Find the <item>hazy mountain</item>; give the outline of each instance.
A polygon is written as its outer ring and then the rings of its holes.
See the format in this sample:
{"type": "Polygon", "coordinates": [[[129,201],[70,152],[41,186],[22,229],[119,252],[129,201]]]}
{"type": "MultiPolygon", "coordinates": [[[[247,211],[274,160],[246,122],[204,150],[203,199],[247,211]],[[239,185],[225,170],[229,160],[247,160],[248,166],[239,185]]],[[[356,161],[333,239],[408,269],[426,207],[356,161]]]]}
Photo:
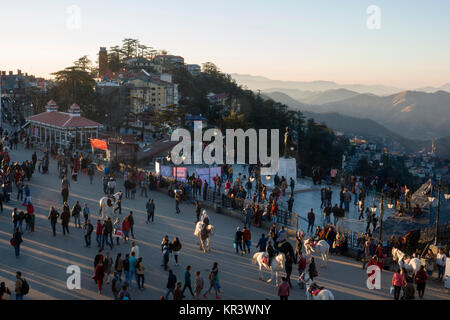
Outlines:
{"type": "Polygon", "coordinates": [[[347,84],[340,84],[330,81],[314,81],[310,82],[290,81],[273,80],[259,76],[236,74],[231,74],[232,78],[234,78],[238,84],[246,86],[250,89],[255,91],[260,90],[267,90],[272,88],[289,89],[293,89],[303,91],[310,91],[321,92],[329,90],[344,89],[361,93],[371,93],[377,95],[390,95],[402,91],[403,89],[388,86],[378,85],[347,84]]]}
{"type": "Polygon", "coordinates": [[[337,112],[344,115],[360,118],[369,118],[385,126],[394,132],[408,138],[424,140],[443,137],[450,136],[450,93],[444,91],[440,91],[433,93],[429,93],[413,91],[406,91],[385,97],[363,94],[336,102],[329,103],[319,106],[310,106],[306,105],[306,110],[322,113],[337,112]]]}
{"type": "Polygon", "coordinates": [[[280,92],[264,92],[260,95],[265,99],[271,99],[275,101],[286,105],[294,109],[302,110],[306,108],[305,104],[302,103],[294,99],[290,96],[284,93],[280,92]]]}
{"type": "Polygon", "coordinates": [[[332,129],[343,133],[348,136],[361,136],[379,138],[384,138],[390,141],[397,141],[409,151],[416,151],[423,147],[422,143],[404,138],[400,135],[395,133],[371,119],[365,119],[347,116],[335,112],[325,113],[317,113],[309,111],[304,111],[304,107],[312,107],[302,104],[283,93],[273,92],[268,95],[262,94],[263,98],[271,99],[277,102],[285,104],[292,109],[301,110],[304,115],[307,119],[311,118],[318,122],[322,122],[332,129]]]}
{"type": "Polygon", "coordinates": [[[450,92],[450,82],[439,87],[432,87],[430,86],[416,89],[415,91],[421,91],[431,93],[433,93],[437,91],[445,91],[450,92]]]}
{"type": "Polygon", "coordinates": [[[307,91],[303,91],[291,89],[269,89],[262,92],[266,94],[270,95],[274,93],[282,93],[288,95],[294,99],[302,103],[310,104],[315,105],[320,105],[332,102],[335,102],[353,97],[359,94],[359,93],[345,89],[337,89],[329,90],[322,92],[307,91]]]}

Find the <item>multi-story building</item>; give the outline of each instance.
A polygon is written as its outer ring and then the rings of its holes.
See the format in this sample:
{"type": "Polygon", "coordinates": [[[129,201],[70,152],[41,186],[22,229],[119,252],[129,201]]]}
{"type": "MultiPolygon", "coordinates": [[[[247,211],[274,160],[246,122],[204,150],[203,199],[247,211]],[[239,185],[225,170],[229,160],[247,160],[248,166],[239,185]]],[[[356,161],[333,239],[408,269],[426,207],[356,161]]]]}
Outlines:
{"type": "Polygon", "coordinates": [[[184,68],[185,64],[184,62],[184,58],[180,56],[168,55],[158,55],[153,58],[153,64],[159,67],[155,67],[160,74],[170,72],[175,68],[184,68]]]}
{"type": "Polygon", "coordinates": [[[133,113],[137,114],[145,110],[146,107],[151,106],[158,108],[170,105],[178,105],[178,85],[173,83],[171,75],[163,74],[160,76],[146,72],[147,71],[143,70],[137,74],[136,78],[128,81],[128,84],[130,92],[130,108],[133,113]]]}
{"type": "Polygon", "coordinates": [[[200,75],[201,71],[201,66],[196,64],[187,64],[186,67],[187,70],[191,75],[196,76],[200,75]]]}

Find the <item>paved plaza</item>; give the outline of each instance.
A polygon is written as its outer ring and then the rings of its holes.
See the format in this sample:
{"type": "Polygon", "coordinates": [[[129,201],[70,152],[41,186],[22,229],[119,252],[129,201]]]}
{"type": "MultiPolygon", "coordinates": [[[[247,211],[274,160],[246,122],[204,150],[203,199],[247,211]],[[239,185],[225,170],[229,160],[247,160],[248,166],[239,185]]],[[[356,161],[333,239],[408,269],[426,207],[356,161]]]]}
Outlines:
{"type": "MultiPolygon", "coordinates": [[[[136,281],[132,282],[131,299],[159,299],[165,292],[167,273],[161,266],[161,255],[160,242],[166,233],[172,241],[175,236],[179,237],[182,244],[179,261],[181,266],[175,266],[171,256],[169,267],[173,269],[179,281],[183,281],[183,273],[186,265],[191,265],[192,279],[196,270],[200,270],[207,290],[208,286],[208,274],[214,262],[219,263],[219,276],[222,289],[222,299],[242,300],[261,299],[278,299],[276,286],[258,280],[257,266],[252,264],[251,258],[253,254],[241,256],[236,254],[233,248],[234,235],[237,226],[242,226],[241,222],[231,217],[214,213],[208,209],[211,223],[217,228],[211,242],[212,251],[205,254],[200,251],[197,238],[193,235],[195,218],[194,206],[185,202],[180,205],[181,214],[175,214],[175,202],[163,192],[153,191],[149,192],[149,197],[154,199],[156,206],[155,223],[146,224],[145,202],[149,199],[141,197],[138,190],[135,200],[123,199],[123,216],[132,210],[135,218],[135,234],[146,269],[145,278],[145,291],[138,291],[136,281]]],[[[16,260],[13,247],[9,243],[12,233],[11,212],[15,206],[20,210],[26,210],[21,201],[16,201],[16,187],[13,188],[12,201],[4,205],[4,210],[0,215],[0,281],[5,281],[9,288],[14,289],[14,280],[16,271],[22,271],[23,277],[29,281],[31,289],[25,299],[113,299],[110,285],[104,284],[103,295],[98,295],[96,285],[92,279],[94,266],[93,261],[98,249],[95,240],[95,230],[92,236],[92,248],[85,248],[82,229],[76,229],[71,221],[69,236],[63,236],[60,222],[58,221],[56,238],[52,236],[50,223],[47,218],[50,206],[54,204],[59,212],[63,204],[60,192],[60,180],[57,174],[56,162],[51,160],[49,173],[44,175],[36,171],[29,183],[36,216],[35,232],[31,234],[25,232],[20,257],[16,260]],[[69,265],[78,265],[82,272],[81,290],[69,290],[66,285],[67,276],[66,269],[69,265]]],[[[336,299],[392,299],[389,289],[393,273],[382,271],[382,290],[369,290],[366,286],[367,276],[360,263],[350,258],[331,255],[328,268],[318,268],[319,276],[316,281],[332,291],[336,299]]],[[[69,200],[70,208],[79,200],[81,205],[87,203],[91,212],[91,221],[95,228],[98,211],[98,201],[103,195],[101,172],[97,172],[92,186],[87,176],[80,173],[78,184],[71,181],[69,200]]],[[[296,195],[295,208],[301,210],[305,216],[312,203],[320,207],[320,192],[303,192],[296,195]]],[[[428,280],[425,299],[449,299],[450,295],[444,291],[443,284],[428,280]]],[[[31,160],[32,151],[23,149],[19,144],[19,149],[11,151],[11,161],[31,160]]],[[[304,291],[297,287],[297,265],[293,265],[293,278],[294,288],[289,299],[307,299],[304,291]]],[[[122,243],[111,250],[107,247],[104,252],[110,252],[113,260],[120,251],[123,256],[130,251],[130,243],[126,244],[122,243]]],[[[267,234],[267,230],[251,227],[252,234],[253,250],[262,232],[267,234]]],[[[117,191],[123,187],[123,181],[119,176],[117,191]]],[[[186,299],[192,299],[190,292],[185,291],[186,299]]],[[[207,298],[215,300],[214,293],[207,298]]],[[[339,195],[334,192],[334,199],[339,195]]],[[[42,157],[42,153],[38,153],[38,157],[42,157]]],[[[320,265],[319,257],[316,264],[320,265]]]]}

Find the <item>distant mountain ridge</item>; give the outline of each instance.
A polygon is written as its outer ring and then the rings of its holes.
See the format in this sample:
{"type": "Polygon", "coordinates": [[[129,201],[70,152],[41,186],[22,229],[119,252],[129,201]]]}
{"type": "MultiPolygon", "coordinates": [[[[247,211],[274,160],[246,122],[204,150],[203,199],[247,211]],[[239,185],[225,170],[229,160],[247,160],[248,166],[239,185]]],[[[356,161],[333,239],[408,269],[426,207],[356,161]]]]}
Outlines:
{"type": "Polygon", "coordinates": [[[259,76],[236,74],[230,74],[236,81],[239,84],[247,86],[250,90],[267,90],[273,88],[294,89],[302,91],[323,91],[339,89],[345,89],[359,93],[371,93],[377,95],[390,95],[404,90],[405,89],[390,86],[378,85],[348,84],[340,84],[330,81],[321,81],[323,80],[309,82],[293,81],[288,81],[274,80],[259,76]]]}
{"type": "Polygon", "coordinates": [[[404,91],[391,95],[382,97],[371,94],[355,94],[346,90],[333,90],[310,96],[300,101],[294,99],[282,92],[263,92],[263,94],[277,101],[301,110],[317,113],[335,113],[356,118],[373,120],[387,128],[393,132],[406,138],[420,140],[429,140],[435,138],[441,138],[450,136],[450,93],[443,91],[439,91],[432,93],[413,91],[404,91]],[[319,102],[314,104],[305,103],[305,101],[319,102]],[[326,102],[334,99],[337,101],[326,102]],[[350,96],[345,99],[345,95],[350,96]]]}

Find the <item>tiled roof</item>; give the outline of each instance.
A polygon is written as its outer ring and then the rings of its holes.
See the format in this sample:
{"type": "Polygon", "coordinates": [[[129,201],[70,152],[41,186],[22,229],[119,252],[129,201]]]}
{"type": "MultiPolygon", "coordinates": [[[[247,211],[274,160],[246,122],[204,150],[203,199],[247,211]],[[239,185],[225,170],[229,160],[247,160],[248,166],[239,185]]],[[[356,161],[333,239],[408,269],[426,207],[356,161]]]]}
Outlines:
{"type": "Polygon", "coordinates": [[[80,116],[76,116],[66,113],[55,111],[50,111],[31,116],[27,118],[27,121],[31,122],[44,124],[65,129],[70,128],[96,127],[100,127],[104,125],[80,116]]]}

